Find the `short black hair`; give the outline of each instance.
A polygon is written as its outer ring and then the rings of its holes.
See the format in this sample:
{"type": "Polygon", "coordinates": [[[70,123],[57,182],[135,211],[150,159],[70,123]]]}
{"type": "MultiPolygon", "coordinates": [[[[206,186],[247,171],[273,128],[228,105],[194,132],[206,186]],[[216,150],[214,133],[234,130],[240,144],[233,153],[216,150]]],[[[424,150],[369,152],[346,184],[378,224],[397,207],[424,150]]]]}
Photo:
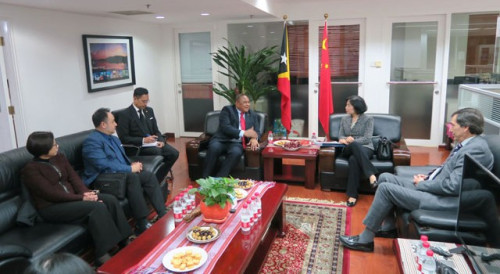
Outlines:
{"type": "Polygon", "coordinates": [[[89,274],[96,273],[92,267],[89,264],[79,257],[73,254],[67,253],[53,253],[48,255],[43,256],[35,260],[23,273],[26,274],[63,274],[68,273],[85,274],[89,274]]]}
{"type": "Polygon", "coordinates": [[[26,147],[27,149],[33,156],[38,157],[42,155],[47,154],[52,149],[54,142],[54,136],[52,132],[44,131],[35,131],[29,135],[27,140],[26,147]]]}
{"type": "Polygon", "coordinates": [[[141,97],[143,95],[147,95],[149,93],[147,89],[142,87],[139,87],[134,90],[133,96],[137,98],[141,97]]]}
{"type": "Polygon", "coordinates": [[[359,96],[355,95],[350,95],[346,100],[347,103],[349,101],[350,103],[353,107],[357,115],[362,114],[366,112],[367,110],[367,106],[363,98],[359,96]]]}
{"type": "Polygon", "coordinates": [[[100,109],[96,110],[92,116],[92,120],[95,127],[95,128],[99,127],[99,126],[102,122],[106,122],[108,118],[108,114],[110,111],[110,109],[108,108],[98,108],[100,109]]]}
{"type": "Polygon", "coordinates": [[[465,108],[455,111],[451,116],[457,115],[457,123],[462,127],[469,127],[469,132],[472,134],[479,135],[483,133],[484,127],[484,118],[481,112],[474,108],[465,108]]]}
{"type": "Polygon", "coordinates": [[[237,102],[244,96],[248,98],[249,98],[246,94],[242,93],[238,93],[240,94],[237,94],[235,98],[235,102],[237,102]]]}

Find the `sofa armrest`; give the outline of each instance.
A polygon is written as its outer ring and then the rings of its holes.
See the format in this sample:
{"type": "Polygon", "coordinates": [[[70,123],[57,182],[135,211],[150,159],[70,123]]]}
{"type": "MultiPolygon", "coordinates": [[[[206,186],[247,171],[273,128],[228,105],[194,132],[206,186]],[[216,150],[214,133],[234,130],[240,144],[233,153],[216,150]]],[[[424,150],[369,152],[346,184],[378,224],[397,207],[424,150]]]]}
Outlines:
{"type": "Polygon", "coordinates": [[[256,168],[261,167],[261,154],[262,150],[264,150],[268,143],[267,138],[267,134],[263,139],[264,141],[259,142],[259,146],[257,150],[253,151],[252,151],[250,147],[246,147],[244,152],[245,154],[246,167],[252,167],[256,168]]]}
{"type": "Polygon", "coordinates": [[[210,136],[204,133],[198,137],[186,143],[186,152],[187,156],[188,164],[198,165],[199,163],[198,154],[200,150],[201,149],[207,146],[210,139],[210,136]]]}
{"type": "Polygon", "coordinates": [[[2,245],[0,248],[0,260],[3,260],[18,257],[22,257],[31,258],[32,256],[32,252],[28,249],[23,246],[17,245],[2,245]]]}
{"type": "Polygon", "coordinates": [[[318,166],[319,172],[334,172],[335,170],[335,164],[334,166],[335,160],[335,147],[328,147],[324,148],[319,149],[319,161],[318,166]]]}
{"type": "Polygon", "coordinates": [[[411,154],[409,150],[403,137],[402,136],[400,141],[394,144],[393,151],[393,162],[394,166],[409,166],[411,161],[411,154]]]}

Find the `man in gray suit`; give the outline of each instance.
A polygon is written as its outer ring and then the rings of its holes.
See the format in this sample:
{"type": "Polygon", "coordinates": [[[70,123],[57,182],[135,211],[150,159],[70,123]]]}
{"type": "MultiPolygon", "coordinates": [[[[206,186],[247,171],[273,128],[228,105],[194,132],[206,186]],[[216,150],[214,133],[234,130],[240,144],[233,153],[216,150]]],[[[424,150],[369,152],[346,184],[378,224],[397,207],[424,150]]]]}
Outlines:
{"type": "Polygon", "coordinates": [[[464,108],[453,113],[451,121],[453,135],[457,144],[455,148],[443,164],[429,175],[419,174],[414,175],[412,180],[407,177],[401,177],[385,173],[378,178],[379,185],[372,204],[363,222],[367,228],[359,235],[353,236],[340,236],[340,240],[344,246],[350,249],[365,251],[374,251],[374,236],[389,237],[395,229],[395,222],[392,214],[395,207],[399,207],[408,210],[422,209],[447,210],[457,207],[457,198],[459,192],[465,153],[468,153],[490,170],[493,165],[493,156],[486,141],[480,135],[483,131],[484,119],[480,111],[472,108],[464,108]]]}

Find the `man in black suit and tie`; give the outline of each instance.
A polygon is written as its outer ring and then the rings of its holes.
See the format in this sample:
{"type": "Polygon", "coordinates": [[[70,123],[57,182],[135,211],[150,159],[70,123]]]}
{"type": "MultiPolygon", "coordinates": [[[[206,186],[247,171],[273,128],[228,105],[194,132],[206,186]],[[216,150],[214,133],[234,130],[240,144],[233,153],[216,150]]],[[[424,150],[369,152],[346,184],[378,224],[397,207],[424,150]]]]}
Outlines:
{"type": "Polygon", "coordinates": [[[140,87],[134,90],[133,97],[133,103],[128,107],[123,115],[120,115],[118,123],[117,132],[120,139],[123,144],[131,144],[137,146],[141,146],[140,155],[163,155],[166,167],[169,171],[179,156],[179,152],[174,148],[167,144],[160,131],[152,108],[147,106],[149,99],[148,89],[140,87]]]}
{"type": "Polygon", "coordinates": [[[238,161],[246,147],[250,147],[253,151],[259,148],[258,140],[262,134],[259,130],[259,120],[257,114],[250,109],[250,100],[245,94],[239,94],[236,98],[235,105],[226,106],[221,110],[219,118],[219,126],[217,131],[212,137],[208,146],[208,150],[202,174],[203,178],[213,175],[217,160],[221,154],[225,153],[226,157],[220,168],[215,174],[216,177],[227,177],[232,169],[238,161]]]}

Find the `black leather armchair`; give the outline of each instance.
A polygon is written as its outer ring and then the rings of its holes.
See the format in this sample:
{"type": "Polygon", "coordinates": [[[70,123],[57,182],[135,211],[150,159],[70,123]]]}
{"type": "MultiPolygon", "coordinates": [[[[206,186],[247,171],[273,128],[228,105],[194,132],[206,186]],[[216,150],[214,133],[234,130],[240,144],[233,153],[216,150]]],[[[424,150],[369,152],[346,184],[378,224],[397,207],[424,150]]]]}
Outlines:
{"type": "MultiPolygon", "coordinates": [[[[186,150],[188,162],[189,175],[192,180],[198,180],[202,175],[203,163],[206,157],[209,140],[216,132],[218,128],[220,111],[212,111],[207,113],[205,120],[205,126],[204,133],[195,139],[186,143],[186,150]]],[[[231,172],[231,176],[238,178],[245,178],[258,180],[262,179],[263,173],[261,156],[261,152],[267,144],[267,133],[264,133],[267,126],[267,114],[259,112],[256,112],[260,119],[259,123],[260,129],[258,130],[263,133],[259,142],[259,149],[253,152],[248,146],[246,149],[240,160],[231,172]]],[[[223,161],[225,156],[221,155],[218,162],[219,164],[223,161]]]]}
{"type": "MultiPolygon", "coordinates": [[[[401,117],[387,114],[366,114],[374,117],[374,126],[373,141],[375,149],[378,146],[379,136],[387,137],[394,144],[392,160],[384,161],[379,161],[374,154],[371,161],[380,173],[387,172],[394,173],[394,166],[410,165],[411,155],[407,147],[404,139],[401,135],[401,117]]],[[[337,157],[340,149],[330,148],[322,148],[319,152],[319,177],[322,190],[339,190],[343,191],[346,189],[349,166],[348,160],[342,157],[337,157]]],[[[340,122],[342,118],[348,114],[331,114],[329,121],[329,136],[331,140],[339,140],[340,122]]],[[[373,193],[367,178],[360,183],[359,191],[365,193],[373,193]]]]}
{"type": "MultiPolygon", "coordinates": [[[[396,211],[398,233],[399,237],[418,239],[422,235],[427,235],[429,240],[436,241],[460,243],[455,234],[455,226],[457,222],[457,210],[447,211],[439,211],[418,209],[410,212],[398,208],[396,211]]],[[[483,232],[486,230],[486,223],[480,218],[476,216],[470,215],[460,222],[459,230],[462,238],[467,244],[478,245],[485,245],[486,239],[483,232]]],[[[496,135],[486,135],[485,138],[494,157],[494,164],[492,172],[497,178],[500,177],[500,136],[496,135]]],[[[435,168],[435,166],[420,166],[418,167],[395,167],[395,173],[400,176],[412,176],[416,173],[425,173],[435,168]]],[[[474,184],[475,178],[469,178],[466,176],[463,183],[474,184]]]]}

